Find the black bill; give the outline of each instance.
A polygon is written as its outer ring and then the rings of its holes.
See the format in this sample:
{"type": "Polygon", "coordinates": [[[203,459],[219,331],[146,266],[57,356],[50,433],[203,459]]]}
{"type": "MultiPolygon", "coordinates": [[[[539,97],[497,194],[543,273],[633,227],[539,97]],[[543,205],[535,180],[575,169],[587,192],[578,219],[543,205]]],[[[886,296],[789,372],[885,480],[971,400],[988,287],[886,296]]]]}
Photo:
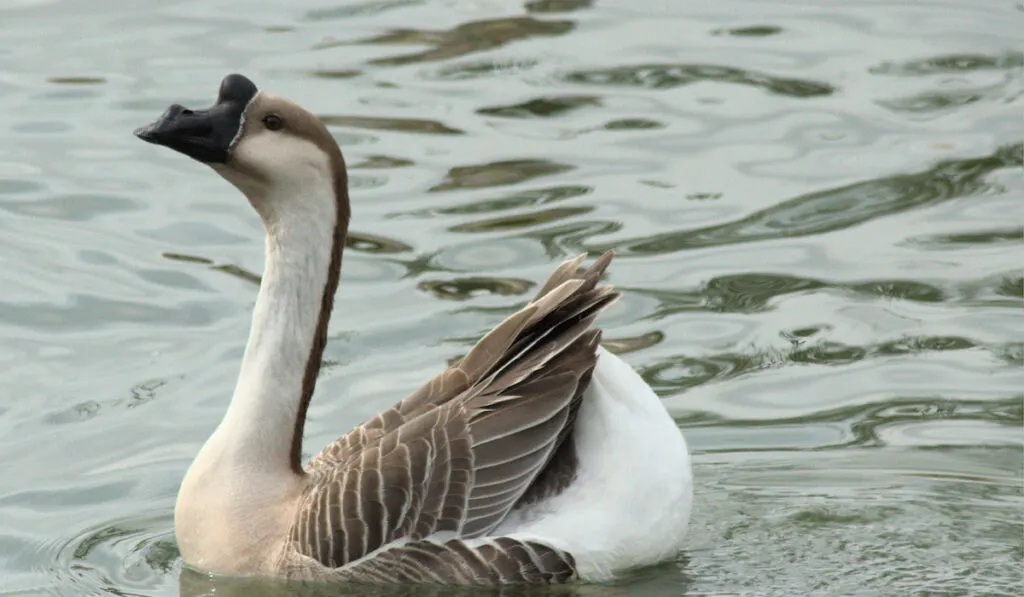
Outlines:
{"type": "Polygon", "coordinates": [[[258,91],[253,81],[239,74],[231,74],[224,78],[221,84],[217,101],[212,107],[200,110],[190,110],[178,104],[171,105],[157,121],[135,131],[135,135],[144,141],[168,147],[201,162],[209,164],[228,162],[232,142],[241,128],[243,111],[258,91]]]}

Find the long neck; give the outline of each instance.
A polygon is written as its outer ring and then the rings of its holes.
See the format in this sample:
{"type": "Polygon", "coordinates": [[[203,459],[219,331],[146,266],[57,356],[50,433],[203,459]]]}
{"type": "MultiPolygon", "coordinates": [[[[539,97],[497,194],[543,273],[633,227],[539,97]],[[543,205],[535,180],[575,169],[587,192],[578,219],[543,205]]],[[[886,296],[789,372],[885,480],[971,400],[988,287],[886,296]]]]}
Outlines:
{"type": "Polygon", "coordinates": [[[263,205],[283,205],[280,214],[262,212],[267,230],[265,268],[252,319],[252,326],[235,391],[225,417],[210,441],[211,457],[233,467],[241,467],[252,472],[303,474],[300,460],[304,424],[326,341],[328,323],[337,284],[348,219],[346,212],[339,215],[333,191],[330,197],[289,198],[278,201],[263,199],[263,205]],[[288,211],[288,206],[304,205],[309,208],[288,211]]]}

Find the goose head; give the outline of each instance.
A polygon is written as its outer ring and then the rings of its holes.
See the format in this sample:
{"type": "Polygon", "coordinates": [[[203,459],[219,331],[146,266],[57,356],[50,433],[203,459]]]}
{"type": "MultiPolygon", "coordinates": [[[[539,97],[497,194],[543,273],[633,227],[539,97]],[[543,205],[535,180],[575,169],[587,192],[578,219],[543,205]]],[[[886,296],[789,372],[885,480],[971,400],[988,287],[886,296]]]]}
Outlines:
{"type": "Polygon", "coordinates": [[[135,131],[136,136],[145,141],[164,146],[209,166],[243,193],[270,228],[286,216],[305,213],[313,217],[323,217],[323,209],[337,209],[336,220],[348,220],[347,173],[340,148],[321,120],[294,102],[258,89],[252,81],[240,74],[230,74],[222,80],[215,105],[204,109],[190,109],[178,104],[171,105],[156,121],[135,131]],[[325,198],[327,205],[314,205],[316,198],[325,198]]]}

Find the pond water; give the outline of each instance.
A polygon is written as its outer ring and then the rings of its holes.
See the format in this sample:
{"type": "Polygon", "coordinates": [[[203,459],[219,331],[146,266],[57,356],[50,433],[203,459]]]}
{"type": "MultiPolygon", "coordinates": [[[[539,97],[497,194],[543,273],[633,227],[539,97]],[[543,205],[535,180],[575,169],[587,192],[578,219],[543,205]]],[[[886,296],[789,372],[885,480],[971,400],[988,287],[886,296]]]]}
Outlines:
{"type": "Polygon", "coordinates": [[[637,572],[610,586],[580,588],[583,595],[1020,595],[1024,586],[1024,406],[1024,238],[1022,8],[1006,0],[808,2],[788,1],[417,0],[303,1],[0,0],[0,458],[0,595],[285,595],[287,587],[228,583],[182,573],[172,533],[172,506],[183,471],[222,414],[233,386],[262,267],[262,227],[242,197],[206,168],[131,136],[172,102],[207,106],[224,74],[237,71],[313,110],[331,126],[351,166],[353,229],[306,441],[310,452],[417,386],[523,302],[559,260],[581,252],[619,251],[609,277],[625,295],[601,320],[607,344],[641,372],[663,398],[695,451],[696,502],[685,551],[676,562],[637,572]]]}

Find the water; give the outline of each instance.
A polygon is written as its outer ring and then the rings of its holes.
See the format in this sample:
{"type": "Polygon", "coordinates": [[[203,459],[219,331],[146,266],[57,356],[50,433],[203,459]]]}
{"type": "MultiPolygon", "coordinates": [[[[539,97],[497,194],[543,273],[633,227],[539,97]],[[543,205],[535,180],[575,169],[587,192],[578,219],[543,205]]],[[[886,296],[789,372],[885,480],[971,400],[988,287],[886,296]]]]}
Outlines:
{"type": "Polygon", "coordinates": [[[298,100],[329,121],[350,163],[355,218],[323,372],[307,430],[309,451],[411,390],[522,302],[562,257],[618,248],[610,279],[626,297],[601,320],[608,340],[662,395],[695,450],[696,500],[686,551],[675,561],[581,593],[589,595],[1021,595],[1024,434],[1022,98],[1021,8],[1007,1],[821,3],[544,0],[248,1],[0,1],[0,508],[0,595],[284,595],[282,586],[219,583],[182,573],[172,534],[172,505],[182,473],[225,409],[237,369],[262,261],[261,227],[241,196],[209,171],[130,135],[173,102],[207,105],[227,72],[243,71],[264,87],[298,100]]]}

